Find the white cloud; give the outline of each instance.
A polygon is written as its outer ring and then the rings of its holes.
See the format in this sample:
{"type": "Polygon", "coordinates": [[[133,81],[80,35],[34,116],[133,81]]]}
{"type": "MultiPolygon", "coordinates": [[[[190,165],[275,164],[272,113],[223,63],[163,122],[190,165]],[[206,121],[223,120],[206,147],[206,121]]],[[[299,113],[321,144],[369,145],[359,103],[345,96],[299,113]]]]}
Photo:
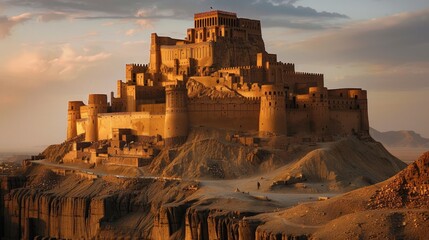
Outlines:
{"type": "Polygon", "coordinates": [[[81,72],[110,57],[111,53],[101,52],[91,53],[92,51],[87,48],[77,49],[68,44],[63,45],[55,46],[44,46],[31,49],[25,49],[16,56],[8,61],[5,66],[4,72],[11,76],[18,77],[28,76],[28,83],[31,82],[35,84],[46,81],[63,80],[67,80],[77,76],[81,72]]]}
{"type": "Polygon", "coordinates": [[[153,28],[153,21],[146,19],[140,19],[136,21],[136,24],[141,27],[144,28],[153,28]]]}
{"type": "Polygon", "coordinates": [[[131,29],[127,30],[125,34],[128,36],[133,36],[136,32],[138,30],[134,29],[131,29]]]}
{"type": "Polygon", "coordinates": [[[329,63],[333,64],[354,63],[366,63],[392,65],[426,61],[429,54],[429,8],[418,12],[405,13],[358,23],[347,26],[341,29],[332,30],[314,38],[286,46],[282,51],[286,55],[293,56],[297,59],[312,61],[314,63],[329,63]]]}
{"type": "Polygon", "coordinates": [[[37,20],[40,22],[46,22],[62,20],[73,17],[69,14],[64,12],[49,12],[45,13],[42,13],[37,16],[37,20]]]}
{"type": "Polygon", "coordinates": [[[217,9],[222,9],[239,13],[239,16],[260,19],[264,21],[264,26],[288,28],[296,29],[296,28],[309,30],[329,28],[333,24],[332,22],[347,20],[348,16],[335,12],[318,11],[314,8],[301,6],[296,3],[300,0],[259,0],[255,1],[243,0],[219,0],[211,2],[204,0],[195,1],[193,0],[159,0],[153,1],[129,0],[125,1],[105,0],[39,0],[14,0],[7,3],[11,6],[23,6],[44,11],[53,11],[78,13],[83,15],[78,18],[89,19],[150,19],[154,20],[163,19],[172,19],[176,20],[191,19],[194,13],[207,10],[211,6],[217,9]],[[305,23],[296,21],[300,18],[305,19],[305,23]],[[307,23],[309,18],[311,21],[307,23]]]}
{"type": "Polygon", "coordinates": [[[0,16],[0,39],[3,38],[8,37],[6,36],[10,35],[12,28],[19,24],[21,24],[31,19],[32,17],[33,16],[29,13],[23,13],[23,14],[15,16],[10,17],[4,16],[0,16]]]}
{"type": "Polygon", "coordinates": [[[142,45],[147,44],[149,43],[145,40],[140,40],[138,41],[127,41],[122,43],[123,46],[129,46],[142,45]]]}

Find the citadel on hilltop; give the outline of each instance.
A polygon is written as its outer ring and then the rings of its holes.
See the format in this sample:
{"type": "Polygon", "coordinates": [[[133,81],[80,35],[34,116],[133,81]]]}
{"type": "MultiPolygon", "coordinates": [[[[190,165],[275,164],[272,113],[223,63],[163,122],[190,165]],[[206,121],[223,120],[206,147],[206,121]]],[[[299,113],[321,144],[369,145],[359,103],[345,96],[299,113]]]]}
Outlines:
{"type": "Polygon", "coordinates": [[[324,75],[314,73],[296,72],[294,64],[278,62],[276,55],[266,52],[261,30],[261,21],[242,18],[238,18],[236,14],[223,11],[212,11],[194,14],[194,28],[188,29],[185,40],[159,36],[155,33],[151,34],[150,65],[127,64],[125,82],[118,80],[116,97],[112,91],[109,103],[107,95],[90,94],[87,106],[81,101],[69,101],[67,140],[85,132],[85,143],[113,139],[119,149],[123,141],[131,135],[136,139],[145,139],[156,136],[163,144],[170,145],[185,141],[191,127],[202,126],[231,130],[239,132],[259,132],[259,136],[284,135],[295,138],[318,139],[340,135],[368,134],[369,129],[366,90],[352,88],[328,90],[324,85],[324,75]]]}

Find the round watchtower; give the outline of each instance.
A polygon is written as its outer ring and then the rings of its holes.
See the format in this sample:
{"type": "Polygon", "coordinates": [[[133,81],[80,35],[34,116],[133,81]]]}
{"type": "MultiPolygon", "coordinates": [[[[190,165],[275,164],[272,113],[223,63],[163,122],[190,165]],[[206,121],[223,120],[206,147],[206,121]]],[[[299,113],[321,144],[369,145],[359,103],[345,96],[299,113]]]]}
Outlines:
{"type": "Polygon", "coordinates": [[[189,122],[188,118],[187,101],[187,90],[185,84],[179,84],[175,85],[169,85],[165,87],[166,95],[166,109],[165,120],[164,133],[165,145],[173,145],[183,143],[188,135],[189,122]]]}
{"type": "Polygon", "coordinates": [[[360,130],[362,133],[369,134],[369,126],[368,113],[367,98],[367,94],[366,90],[358,89],[351,89],[349,92],[349,97],[353,99],[354,99],[356,105],[355,108],[360,110],[360,114],[361,122],[360,130]]]}
{"type": "Polygon", "coordinates": [[[77,136],[77,131],[76,120],[81,118],[80,111],[80,107],[85,105],[84,104],[82,101],[69,101],[68,104],[68,117],[67,136],[67,140],[69,140],[77,136]]]}
{"type": "Polygon", "coordinates": [[[108,105],[107,104],[107,95],[103,94],[90,94],[89,97],[87,109],[88,113],[88,119],[86,124],[86,128],[85,141],[89,142],[93,142],[98,140],[98,113],[106,113],[108,105]]]}
{"type": "Polygon", "coordinates": [[[285,100],[287,94],[282,86],[274,85],[261,85],[261,101],[260,105],[259,128],[259,132],[263,134],[266,133],[270,133],[278,135],[287,134],[286,111],[285,100]]]}
{"type": "Polygon", "coordinates": [[[328,93],[327,88],[323,87],[309,87],[309,95],[311,103],[310,123],[310,127],[312,132],[319,135],[323,135],[329,133],[329,112],[328,93]]]}

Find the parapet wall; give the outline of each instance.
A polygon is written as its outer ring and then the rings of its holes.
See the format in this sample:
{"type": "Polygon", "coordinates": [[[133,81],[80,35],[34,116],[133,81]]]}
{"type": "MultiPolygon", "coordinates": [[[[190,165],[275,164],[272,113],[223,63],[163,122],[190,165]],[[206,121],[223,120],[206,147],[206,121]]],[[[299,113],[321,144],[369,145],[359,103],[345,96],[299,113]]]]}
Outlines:
{"type": "Polygon", "coordinates": [[[152,115],[146,112],[129,112],[125,113],[114,113],[98,114],[98,123],[99,129],[98,136],[99,140],[112,139],[112,129],[117,128],[130,128],[133,135],[142,136],[147,136],[164,135],[164,123],[165,115],[152,115]]]}
{"type": "Polygon", "coordinates": [[[149,158],[147,159],[139,157],[131,157],[117,156],[115,157],[110,157],[106,159],[105,158],[102,162],[103,165],[118,165],[122,166],[141,167],[146,166],[150,164],[152,160],[152,159],[149,158]]]}
{"type": "Polygon", "coordinates": [[[192,126],[204,126],[225,129],[233,129],[243,131],[258,131],[258,122],[260,104],[258,99],[249,100],[245,98],[240,98],[238,99],[218,99],[214,100],[206,99],[191,99],[188,103],[189,121],[192,126]]]}
{"type": "Polygon", "coordinates": [[[286,81],[283,83],[286,85],[296,94],[303,94],[308,93],[309,88],[312,87],[324,87],[324,75],[322,74],[313,73],[299,72],[289,72],[284,75],[286,81]]]}
{"type": "Polygon", "coordinates": [[[136,64],[132,63],[134,64],[126,64],[125,74],[127,83],[128,82],[130,81],[132,82],[136,82],[136,75],[139,73],[144,73],[148,71],[149,66],[146,64],[136,64]]]}

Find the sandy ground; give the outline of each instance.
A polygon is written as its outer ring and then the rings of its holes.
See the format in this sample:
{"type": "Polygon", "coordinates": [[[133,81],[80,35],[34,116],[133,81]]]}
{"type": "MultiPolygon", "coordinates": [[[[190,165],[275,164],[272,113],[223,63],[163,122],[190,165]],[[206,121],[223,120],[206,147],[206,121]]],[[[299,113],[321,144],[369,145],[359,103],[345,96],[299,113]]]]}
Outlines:
{"type": "MultiPolygon", "coordinates": [[[[242,200],[251,199],[263,201],[268,201],[282,208],[292,207],[305,202],[318,201],[319,197],[324,197],[331,198],[339,194],[334,192],[325,192],[311,193],[299,192],[294,188],[283,189],[281,192],[274,192],[270,190],[273,178],[280,170],[248,178],[229,180],[196,180],[199,184],[199,189],[191,198],[201,200],[206,199],[223,198],[240,199],[242,200]],[[257,183],[260,182],[260,187],[258,190],[257,183]]],[[[81,172],[102,176],[114,176],[118,178],[129,178],[129,176],[117,174],[114,174],[104,171],[106,169],[91,169],[84,165],[60,164],[53,163],[43,160],[38,161],[33,161],[33,163],[50,167],[71,170],[77,170],[81,172]]],[[[163,178],[147,175],[142,175],[137,178],[163,178]]],[[[181,179],[187,181],[190,179],[181,179]]]]}
{"type": "MultiPolygon", "coordinates": [[[[54,168],[67,169],[100,176],[113,176],[119,178],[143,178],[174,179],[199,182],[199,189],[192,198],[199,199],[232,198],[243,200],[249,200],[266,201],[282,208],[291,207],[303,202],[316,201],[321,197],[326,197],[330,198],[344,192],[368,185],[372,182],[382,181],[391,176],[402,168],[397,167],[394,159],[377,143],[364,143],[354,139],[344,139],[338,142],[320,143],[309,149],[305,148],[297,148],[297,151],[289,150],[273,150],[274,154],[264,154],[269,159],[259,165],[249,163],[247,156],[252,155],[253,149],[234,144],[225,143],[220,140],[207,142],[206,140],[199,141],[198,137],[205,137],[204,133],[196,136],[190,147],[178,150],[178,155],[170,164],[172,168],[182,172],[182,177],[159,177],[170,175],[152,173],[148,168],[113,166],[98,166],[92,169],[89,164],[57,164],[44,160],[32,162],[54,168]],[[226,176],[236,173],[248,172],[244,177],[220,179],[193,177],[192,172],[207,167],[206,162],[214,161],[223,163],[227,162],[223,168],[226,176]],[[274,182],[287,180],[289,176],[303,175],[307,178],[296,183],[272,187],[274,182]],[[264,164],[270,167],[265,169],[259,166],[264,164]],[[219,158],[225,155],[229,157],[225,159],[219,158]]],[[[397,161],[405,166],[401,161],[397,161]]]]}

